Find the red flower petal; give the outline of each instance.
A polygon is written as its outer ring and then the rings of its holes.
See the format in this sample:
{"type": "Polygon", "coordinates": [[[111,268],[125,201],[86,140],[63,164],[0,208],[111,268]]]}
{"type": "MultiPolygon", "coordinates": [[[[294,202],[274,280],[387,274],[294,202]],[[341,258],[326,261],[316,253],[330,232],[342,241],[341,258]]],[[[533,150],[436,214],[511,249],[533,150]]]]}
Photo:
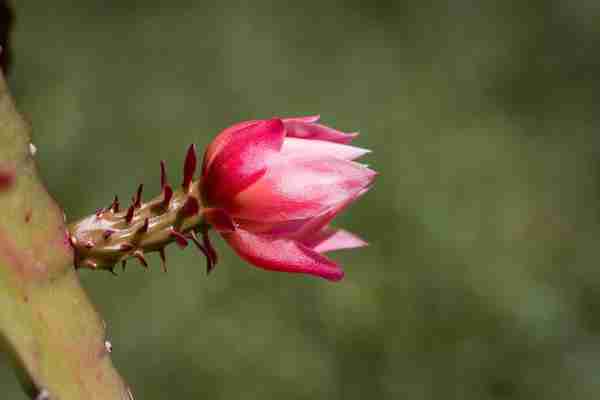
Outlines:
{"type": "Polygon", "coordinates": [[[270,236],[253,234],[239,229],[236,232],[223,234],[224,238],[244,260],[258,267],[269,270],[297,273],[303,273],[318,276],[335,282],[343,278],[343,272],[337,264],[304,245],[290,239],[274,239],[270,236]]]}
{"type": "Polygon", "coordinates": [[[202,172],[203,176],[214,159],[225,145],[229,143],[238,132],[252,125],[259,123],[261,121],[252,120],[246,121],[235,124],[227,128],[220,132],[208,146],[204,154],[202,172]]]}
{"type": "Polygon", "coordinates": [[[354,195],[339,203],[329,209],[325,212],[315,217],[310,219],[299,229],[297,231],[292,233],[293,237],[305,241],[309,240],[314,237],[322,235],[332,220],[352,203],[369,190],[365,187],[354,195]]]}
{"type": "Polygon", "coordinates": [[[225,205],[232,197],[254,183],[265,174],[269,155],[278,152],[281,148],[285,134],[282,121],[278,119],[266,120],[248,126],[231,134],[226,143],[221,143],[219,151],[207,168],[203,183],[203,191],[209,204],[225,205]]]}
{"type": "Polygon", "coordinates": [[[237,218],[236,221],[240,228],[252,232],[273,235],[279,237],[283,237],[305,241],[304,237],[308,238],[312,237],[327,226],[336,216],[361,196],[369,190],[365,188],[355,195],[338,204],[319,215],[313,217],[302,219],[293,219],[284,221],[274,222],[257,221],[237,218]]]}
{"type": "Polygon", "coordinates": [[[285,119],[284,123],[286,130],[286,135],[289,137],[295,137],[305,139],[311,139],[322,140],[339,143],[346,144],[350,143],[358,134],[357,132],[351,133],[345,133],[318,123],[308,122],[311,119],[299,119],[293,118],[291,119],[285,119]]]}

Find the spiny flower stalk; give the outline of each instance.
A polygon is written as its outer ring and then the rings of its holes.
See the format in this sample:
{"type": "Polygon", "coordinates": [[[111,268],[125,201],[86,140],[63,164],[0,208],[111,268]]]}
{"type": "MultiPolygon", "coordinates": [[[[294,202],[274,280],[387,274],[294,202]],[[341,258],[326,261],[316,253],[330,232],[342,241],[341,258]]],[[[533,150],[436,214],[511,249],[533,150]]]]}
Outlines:
{"type": "Polygon", "coordinates": [[[143,185],[139,185],[127,210],[120,211],[117,196],[108,208],[99,209],[96,213],[70,226],[70,241],[75,251],[75,266],[96,269],[106,269],[114,273],[114,265],[121,261],[124,269],[128,258],[136,258],[143,267],[149,267],[145,255],[153,251],[159,252],[162,268],[166,271],[165,246],[172,242],[185,249],[190,239],[206,258],[209,273],[217,263],[217,255],[209,239],[209,229],[213,227],[244,260],[262,269],[309,274],[332,280],[339,280],[345,275],[339,265],[322,254],[330,251],[365,246],[366,242],[350,232],[330,227],[330,222],[343,210],[367,191],[376,175],[374,171],[354,161],[370,151],[349,144],[357,133],[345,133],[317,123],[319,116],[294,118],[247,121],[226,128],[212,141],[205,152],[200,179],[194,180],[197,164],[196,148],[190,145],[185,160],[181,187],[175,190],[169,185],[164,161],[160,163],[161,194],[147,203],[142,201],[143,185]]]}
{"type": "MultiPolygon", "coordinates": [[[[139,185],[130,205],[126,210],[120,211],[117,195],[109,207],[100,209],[94,214],[74,223],[69,226],[70,235],[69,240],[75,251],[75,266],[93,269],[104,269],[114,273],[115,265],[121,262],[124,268],[126,261],[130,258],[136,258],[145,269],[148,265],[145,254],[156,251],[160,254],[162,269],[166,271],[165,246],[174,241],[181,247],[186,247],[189,240],[195,240],[196,233],[208,230],[204,215],[214,211],[200,206],[200,183],[193,180],[197,162],[196,148],[192,144],[188,150],[184,167],[184,179],[180,190],[173,191],[167,181],[165,163],[161,160],[161,194],[148,202],[143,202],[143,184],[139,185]]],[[[208,270],[212,269],[215,259],[210,257],[214,250],[207,250],[205,246],[211,246],[209,240],[196,244],[207,258],[208,270]]]]}

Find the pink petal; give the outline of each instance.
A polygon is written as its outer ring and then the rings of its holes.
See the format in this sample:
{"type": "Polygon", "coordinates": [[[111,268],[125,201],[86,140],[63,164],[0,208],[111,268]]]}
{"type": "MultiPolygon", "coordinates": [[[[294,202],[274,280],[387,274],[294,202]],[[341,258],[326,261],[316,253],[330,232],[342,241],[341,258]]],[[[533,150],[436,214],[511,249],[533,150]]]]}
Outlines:
{"type": "Polygon", "coordinates": [[[274,157],[275,161],[269,165],[268,173],[254,184],[238,194],[226,207],[233,217],[264,222],[273,222],[309,218],[319,215],[337,205],[355,197],[359,193],[368,186],[375,176],[375,172],[359,164],[349,161],[338,159],[332,157],[315,160],[298,158],[274,157]]]}
{"type": "Polygon", "coordinates": [[[240,131],[252,125],[259,123],[261,121],[249,120],[235,124],[225,129],[218,134],[208,146],[204,154],[202,173],[204,176],[213,160],[225,145],[232,141],[236,134],[240,131]]]}
{"type": "Polygon", "coordinates": [[[304,273],[321,277],[334,281],[342,279],[344,273],[337,264],[307,247],[295,241],[287,239],[274,239],[270,236],[253,234],[239,229],[235,232],[222,234],[225,239],[241,258],[258,267],[269,270],[297,273],[304,273]]]}
{"type": "Polygon", "coordinates": [[[227,143],[222,144],[218,153],[209,165],[203,180],[202,190],[210,204],[225,204],[235,195],[254,183],[265,174],[269,155],[278,152],[281,148],[284,138],[284,130],[282,121],[278,119],[263,121],[248,126],[231,135],[227,143]]]}
{"type": "Polygon", "coordinates": [[[284,121],[286,132],[287,137],[295,137],[305,139],[314,139],[346,144],[350,143],[358,134],[357,132],[351,133],[345,133],[318,123],[307,122],[307,120],[299,119],[288,119],[284,121]]]}
{"type": "Polygon", "coordinates": [[[285,156],[289,157],[298,156],[318,158],[333,156],[334,157],[349,160],[354,160],[370,152],[370,150],[348,145],[322,140],[309,140],[290,137],[286,137],[280,152],[285,156]]]}
{"type": "Polygon", "coordinates": [[[320,115],[313,115],[311,116],[297,117],[287,118],[283,119],[284,123],[285,124],[290,121],[298,121],[308,123],[314,123],[320,120],[320,115]]]}
{"type": "Polygon", "coordinates": [[[307,242],[316,235],[320,235],[320,231],[324,230],[329,223],[341,212],[361,196],[369,190],[365,188],[355,195],[332,207],[321,214],[313,217],[302,219],[296,219],[274,222],[257,221],[237,218],[236,221],[242,229],[255,233],[260,233],[300,240],[303,242],[307,242]]]}
{"type": "Polygon", "coordinates": [[[304,244],[319,253],[342,249],[346,249],[362,247],[367,245],[367,243],[359,237],[345,230],[338,230],[328,227],[318,232],[308,239],[303,241],[304,244]]]}
{"type": "Polygon", "coordinates": [[[323,213],[311,219],[300,229],[294,233],[294,237],[304,240],[315,235],[320,235],[323,231],[327,229],[327,225],[339,214],[347,208],[352,203],[365,193],[367,192],[369,188],[365,187],[352,196],[332,207],[323,213]]]}

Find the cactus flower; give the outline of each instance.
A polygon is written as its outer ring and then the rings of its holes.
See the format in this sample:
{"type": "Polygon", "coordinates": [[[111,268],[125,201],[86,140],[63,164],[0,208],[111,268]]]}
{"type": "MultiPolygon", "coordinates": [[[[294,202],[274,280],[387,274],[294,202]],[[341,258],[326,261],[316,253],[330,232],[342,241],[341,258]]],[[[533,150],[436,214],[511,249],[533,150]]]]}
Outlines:
{"type": "Polygon", "coordinates": [[[93,214],[69,225],[69,242],[74,249],[75,267],[107,270],[114,273],[115,265],[120,262],[124,268],[128,259],[136,258],[143,267],[148,268],[146,253],[158,252],[163,270],[167,271],[165,246],[173,242],[184,249],[190,241],[206,256],[208,272],[213,269],[218,257],[210,241],[209,228],[215,228],[242,258],[263,269],[310,274],[332,280],[342,279],[343,272],[339,265],[325,257],[322,253],[339,249],[359,247],[366,244],[362,239],[344,230],[331,228],[329,224],[338,213],[367,191],[376,173],[353,160],[369,152],[349,144],[356,134],[344,133],[317,123],[318,117],[246,121],[227,128],[216,137],[205,152],[200,179],[194,180],[197,165],[196,146],[189,145],[183,168],[183,180],[180,187],[168,183],[165,161],[160,162],[160,194],[146,203],[142,200],[143,184],[139,185],[128,207],[121,208],[118,197],[107,207],[100,208],[93,214]]]}
{"type": "Polygon", "coordinates": [[[222,131],[208,147],[204,155],[201,182],[202,204],[212,210],[220,210],[205,216],[241,258],[258,267],[269,270],[311,274],[331,280],[341,280],[343,271],[338,264],[323,255],[327,251],[365,246],[366,242],[350,232],[329,227],[331,220],[347,206],[367,191],[376,174],[367,167],[352,161],[370,151],[349,144],[356,134],[348,134],[317,123],[319,116],[298,118],[261,120],[241,122],[222,131]]]}

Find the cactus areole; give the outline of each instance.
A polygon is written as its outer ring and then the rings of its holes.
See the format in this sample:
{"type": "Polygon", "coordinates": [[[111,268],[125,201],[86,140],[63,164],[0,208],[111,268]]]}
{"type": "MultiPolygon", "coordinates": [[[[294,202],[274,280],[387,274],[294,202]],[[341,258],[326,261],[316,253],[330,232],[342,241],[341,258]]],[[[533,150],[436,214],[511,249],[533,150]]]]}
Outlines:
{"type": "Polygon", "coordinates": [[[349,144],[356,134],[344,133],[318,123],[316,117],[308,117],[247,121],[231,126],[219,134],[205,151],[200,179],[194,180],[197,158],[195,145],[190,145],[185,159],[182,184],[174,189],[167,181],[165,163],[161,161],[161,193],[147,203],[142,200],[143,185],[139,186],[129,206],[121,209],[117,196],[110,205],[69,226],[71,244],[74,249],[76,267],[114,271],[116,265],[134,257],[144,267],[149,267],[144,254],[155,251],[159,252],[162,266],[166,272],[165,247],[173,241],[183,249],[191,240],[207,259],[207,272],[211,272],[218,259],[209,239],[209,229],[214,228],[244,260],[262,269],[309,274],[332,280],[340,280],[343,276],[342,267],[321,254],[332,250],[365,246],[366,242],[347,231],[333,229],[328,225],[336,215],[367,191],[375,176],[375,172],[353,160],[369,152],[349,144]]]}

